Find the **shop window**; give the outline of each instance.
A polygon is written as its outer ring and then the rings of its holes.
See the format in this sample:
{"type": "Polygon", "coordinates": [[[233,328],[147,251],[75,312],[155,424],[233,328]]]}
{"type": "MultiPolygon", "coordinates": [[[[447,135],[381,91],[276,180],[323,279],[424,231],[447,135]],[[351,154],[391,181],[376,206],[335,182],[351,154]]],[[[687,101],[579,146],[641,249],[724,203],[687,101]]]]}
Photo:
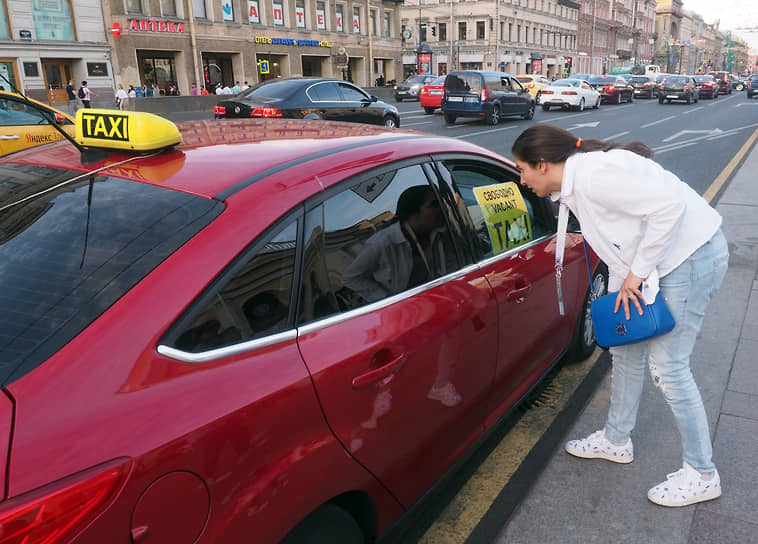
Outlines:
{"type": "Polygon", "coordinates": [[[344,32],[344,15],[343,13],[344,9],[342,5],[338,4],[335,7],[335,18],[336,30],[339,32],[344,32]]]}
{"type": "Polygon", "coordinates": [[[361,34],[361,24],[360,20],[361,12],[360,7],[354,6],[353,9],[353,22],[352,20],[353,33],[361,34]]]}
{"type": "Polygon", "coordinates": [[[391,37],[391,13],[389,12],[385,12],[384,14],[383,29],[383,33],[385,37],[391,37]]]}
{"type": "MultiPolygon", "coordinates": [[[[1,85],[7,88],[7,81],[9,81],[13,87],[17,87],[17,81],[15,75],[15,61],[7,60],[2,60],[0,63],[0,74],[5,77],[0,84],[1,85]]],[[[38,66],[34,63],[36,68],[38,66]]],[[[28,63],[24,63],[25,65],[28,63]]]]}
{"type": "Polygon", "coordinates": [[[174,17],[177,15],[176,6],[176,0],[161,0],[161,12],[163,16],[170,16],[174,17]]]}
{"type": "Polygon", "coordinates": [[[464,21],[458,23],[458,39],[461,40],[466,40],[467,38],[467,23],[464,21]]]}
{"type": "Polygon", "coordinates": [[[370,31],[373,36],[377,36],[377,27],[376,14],[377,16],[376,10],[371,9],[370,14],[370,31]]]}
{"type": "Polygon", "coordinates": [[[272,2],[272,9],[273,21],[275,26],[284,26],[285,23],[283,6],[281,2],[272,2]]]}
{"type": "Polygon", "coordinates": [[[222,7],[222,15],[223,21],[234,21],[234,3],[229,1],[222,1],[221,3],[222,7]]]}
{"type": "Polygon", "coordinates": [[[326,30],[326,13],[325,4],[322,0],[316,3],[316,23],[317,29],[322,30],[326,30]]]}
{"type": "Polygon", "coordinates": [[[477,40],[484,40],[485,38],[485,22],[483,21],[478,21],[477,20],[476,25],[477,40]]]}
{"type": "Polygon", "coordinates": [[[142,13],[142,4],[141,0],[126,0],[126,9],[127,13],[142,13]]]}
{"type": "Polygon", "coordinates": [[[194,17],[203,19],[207,18],[206,5],[205,0],[192,0],[193,11],[194,13],[194,17]]]}
{"type": "Polygon", "coordinates": [[[296,0],[295,7],[295,23],[298,28],[306,28],[306,21],[305,0],[296,0]]]}
{"type": "Polygon", "coordinates": [[[58,2],[38,3],[33,3],[32,14],[34,22],[35,34],[37,40],[75,41],[75,37],[70,0],[63,0],[58,2]]]}
{"type": "Polygon", "coordinates": [[[438,27],[439,41],[447,41],[447,32],[446,23],[438,23],[438,27]]]}
{"type": "Polygon", "coordinates": [[[157,88],[157,94],[162,95],[166,94],[168,88],[176,83],[176,71],[173,57],[151,57],[139,55],[140,79],[147,86],[153,88],[157,88]]]}

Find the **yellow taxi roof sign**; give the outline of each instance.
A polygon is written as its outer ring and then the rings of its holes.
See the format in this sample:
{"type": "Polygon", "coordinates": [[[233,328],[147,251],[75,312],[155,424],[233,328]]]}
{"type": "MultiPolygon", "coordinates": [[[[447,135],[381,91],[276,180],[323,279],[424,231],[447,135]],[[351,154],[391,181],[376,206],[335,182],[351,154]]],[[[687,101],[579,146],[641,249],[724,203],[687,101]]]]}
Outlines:
{"type": "Polygon", "coordinates": [[[76,118],[76,141],[82,146],[133,151],[151,151],[171,146],[182,142],[182,137],[176,125],[172,122],[159,116],[150,113],[103,109],[84,108],[77,111],[76,118]]]}

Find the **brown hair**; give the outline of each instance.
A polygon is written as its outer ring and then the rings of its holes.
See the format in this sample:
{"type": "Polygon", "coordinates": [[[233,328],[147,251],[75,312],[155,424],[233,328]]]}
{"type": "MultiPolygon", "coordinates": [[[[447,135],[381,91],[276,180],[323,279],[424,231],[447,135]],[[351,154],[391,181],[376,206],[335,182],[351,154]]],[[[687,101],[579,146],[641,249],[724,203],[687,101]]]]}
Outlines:
{"type": "Polygon", "coordinates": [[[578,152],[607,151],[614,149],[623,149],[633,152],[650,159],[653,155],[652,150],[645,144],[639,141],[624,143],[594,139],[581,139],[570,132],[557,126],[543,123],[532,126],[525,130],[515,141],[512,147],[512,153],[514,157],[527,163],[534,167],[541,160],[553,163],[565,162],[569,157],[578,152]]]}

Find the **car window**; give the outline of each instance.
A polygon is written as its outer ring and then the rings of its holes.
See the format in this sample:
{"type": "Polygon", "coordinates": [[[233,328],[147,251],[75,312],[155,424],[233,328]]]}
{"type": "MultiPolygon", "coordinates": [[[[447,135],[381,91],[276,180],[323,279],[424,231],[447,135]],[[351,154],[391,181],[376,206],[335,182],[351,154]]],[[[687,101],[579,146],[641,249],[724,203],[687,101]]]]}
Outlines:
{"type": "Polygon", "coordinates": [[[571,87],[579,85],[579,80],[575,79],[567,79],[563,80],[558,80],[554,82],[551,83],[551,86],[556,87],[571,87]]]}
{"type": "Polygon", "coordinates": [[[411,165],[364,178],[345,187],[308,214],[306,218],[303,279],[298,323],[303,323],[342,311],[348,311],[402,292],[457,270],[459,265],[456,249],[436,193],[430,184],[421,165],[411,165]]]}
{"type": "Polygon", "coordinates": [[[554,215],[551,206],[528,189],[520,185],[518,173],[486,162],[473,160],[446,160],[438,163],[438,168],[443,178],[449,181],[465,205],[466,223],[473,226],[481,257],[490,257],[525,244],[535,239],[553,233],[554,215]]]}
{"type": "Polygon", "coordinates": [[[514,78],[510,78],[509,80],[511,85],[511,89],[518,92],[519,91],[523,91],[524,89],[520,82],[519,82],[514,78]]]}
{"type": "Polygon", "coordinates": [[[345,101],[355,102],[359,102],[362,100],[367,100],[369,97],[358,89],[348,84],[344,83],[340,83],[339,86],[345,101]]]}
{"type": "Polygon", "coordinates": [[[340,102],[342,99],[337,82],[322,82],[310,86],[306,92],[312,101],[317,102],[340,102]]]}
{"type": "Polygon", "coordinates": [[[16,126],[45,125],[49,124],[48,118],[37,108],[13,99],[4,97],[0,99],[0,126],[16,126]]]}
{"type": "Polygon", "coordinates": [[[262,243],[257,244],[257,249],[237,260],[217,284],[199,299],[197,305],[190,311],[191,318],[185,326],[180,326],[175,333],[176,340],[167,344],[183,351],[192,352],[201,352],[242,342],[283,331],[289,328],[289,313],[296,251],[297,221],[293,219],[277,233],[262,243]]]}
{"type": "Polygon", "coordinates": [[[99,175],[84,176],[79,172],[29,165],[2,164],[0,168],[0,264],[0,338],[0,382],[3,386],[39,365],[75,337],[150,272],[225,209],[223,203],[154,185],[99,175]]]}
{"type": "Polygon", "coordinates": [[[480,94],[482,82],[482,77],[477,73],[460,72],[448,75],[445,82],[445,89],[451,91],[468,91],[473,93],[480,94]]]}
{"type": "Polygon", "coordinates": [[[506,77],[499,77],[498,79],[497,77],[498,90],[509,91],[515,90],[514,89],[512,83],[510,79],[506,77]]]}
{"type": "Polygon", "coordinates": [[[588,90],[591,90],[591,86],[586,82],[582,81],[581,84],[581,88],[588,90]]]}
{"type": "Polygon", "coordinates": [[[676,77],[671,77],[666,80],[667,83],[674,84],[687,84],[690,82],[689,78],[685,77],[678,77],[674,76],[676,77]]]}
{"type": "Polygon", "coordinates": [[[240,96],[242,98],[253,98],[257,100],[261,100],[277,98],[288,98],[303,87],[303,82],[300,80],[275,80],[263,82],[253,87],[240,96]]]}
{"type": "Polygon", "coordinates": [[[529,83],[534,79],[530,76],[520,76],[516,78],[519,82],[524,83],[529,83]]]}

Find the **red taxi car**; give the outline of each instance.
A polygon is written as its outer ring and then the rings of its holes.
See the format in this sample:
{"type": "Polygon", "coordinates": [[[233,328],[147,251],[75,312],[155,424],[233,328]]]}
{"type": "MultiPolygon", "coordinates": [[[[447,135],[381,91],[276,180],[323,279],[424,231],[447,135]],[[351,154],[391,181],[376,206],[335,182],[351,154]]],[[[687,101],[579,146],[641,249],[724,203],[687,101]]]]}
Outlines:
{"type": "Polygon", "coordinates": [[[441,107],[441,100],[444,94],[444,84],[446,76],[440,76],[423,86],[419,92],[420,105],[423,107],[426,114],[433,114],[435,110],[441,107]]]}
{"type": "MultiPolygon", "coordinates": [[[[83,155],[69,142],[54,143],[0,158],[0,192],[1,380],[0,541],[10,543],[130,544],[372,542],[383,534],[510,409],[568,349],[584,357],[595,347],[588,311],[588,277],[580,234],[568,233],[563,285],[565,315],[559,315],[554,272],[556,220],[553,204],[523,189],[512,163],[473,144],[426,134],[344,123],[263,119],[188,122],[178,127],[152,114],[84,109],[78,112],[76,141],[87,148],[83,155]]],[[[605,267],[591,256],[598,295],[606,284],[605,267]]]]}

